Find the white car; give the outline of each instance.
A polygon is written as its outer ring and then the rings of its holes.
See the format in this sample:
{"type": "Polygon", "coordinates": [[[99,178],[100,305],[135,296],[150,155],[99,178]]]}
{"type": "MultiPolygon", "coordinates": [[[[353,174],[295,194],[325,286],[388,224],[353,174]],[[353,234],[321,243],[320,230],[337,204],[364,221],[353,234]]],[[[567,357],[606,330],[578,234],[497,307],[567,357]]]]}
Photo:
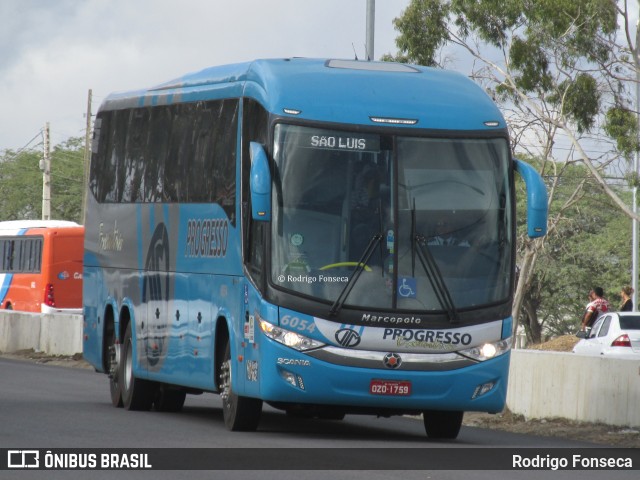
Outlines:
{"type": "Polygon", "coordinates": [[[640,312],[610,312],[602,315],[598,318],[590,332],[580,332],[576,335],[582,339],[573,348],[574,353],[589,355],[601,355],[640,359],[640,312]]]}

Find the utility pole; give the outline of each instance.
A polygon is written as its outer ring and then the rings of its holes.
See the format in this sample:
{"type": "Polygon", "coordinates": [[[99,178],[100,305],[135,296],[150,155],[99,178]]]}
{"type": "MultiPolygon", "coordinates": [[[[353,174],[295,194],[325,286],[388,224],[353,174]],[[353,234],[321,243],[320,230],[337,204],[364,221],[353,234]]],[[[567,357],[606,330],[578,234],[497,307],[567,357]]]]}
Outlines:
{"type": "Polygon", "coordinates": [[[43,183],[42,206],[42,220],[51,220],[51,161],[50,152],[50,131],[49,122],[45,123],[43,149],[43,159],[40,166],[43,173],[43,183]]]}
{"type": "Polygon", "coordinates": [[[85,146],[83,170],[84,174],[83,190],[81,217],[81,222],[84,222],[87,201],[88,181],[89,169],[91,154],[91,136],[92,102],[92,89],[89,89],[88,94],[86,118],[85,146]]]}
{"type": "Polygon", "coordinates": [[[367,0],[366,32],[366,56],[367,61],[374,61],[374,44],[375,22],[375,0],[367,0]]]}
{"type": "MultiPolygon", "coordinates": [[[[633,307],[635,311],[639,310],[637,300],[638,294],[638,221],[635,217],[632,221],[632,287],[634,291],[632,296],[633,307]]],[[[636,117],[640,125],[640,20],[638,20],[636,27],[635,58],[634,61],[636,72],[636,117]]],[[[638,179],[639,158],[639,154],[637,151],[634,158],[634,182],[632,198],[632,209],[634,214],[638,215],[637,194],[638,188],[636,184],[638,179]]],[[[638,139],[638,131],[636,135],[638,139]]]]}

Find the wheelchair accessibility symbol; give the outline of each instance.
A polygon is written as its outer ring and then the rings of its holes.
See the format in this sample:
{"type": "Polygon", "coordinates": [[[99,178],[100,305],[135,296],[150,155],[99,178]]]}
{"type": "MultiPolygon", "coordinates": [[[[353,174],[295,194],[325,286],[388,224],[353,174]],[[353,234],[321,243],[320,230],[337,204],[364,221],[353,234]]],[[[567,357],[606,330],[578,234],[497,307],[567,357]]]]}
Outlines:
{"type": "Polygon", "coordinates": [[[403,298],[416,298],[417,288],[417,282],[415,278],[409,277],[398,277],[398,295],[403,298]]]}

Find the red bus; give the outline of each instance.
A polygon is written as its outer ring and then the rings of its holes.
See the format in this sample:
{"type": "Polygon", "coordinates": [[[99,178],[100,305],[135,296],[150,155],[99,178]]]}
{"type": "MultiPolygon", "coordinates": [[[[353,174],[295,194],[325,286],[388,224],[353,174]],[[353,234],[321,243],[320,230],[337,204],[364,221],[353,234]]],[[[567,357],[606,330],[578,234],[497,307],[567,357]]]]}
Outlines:
{"type": "Polygon", "coordinates": [[[26,220],[0,222],[0,305],[2,309],[46,313],[53,312],[82,313],[82,264],[84,233],[84,227],[74,222],[53,220],[49,221],[26,220]]]}

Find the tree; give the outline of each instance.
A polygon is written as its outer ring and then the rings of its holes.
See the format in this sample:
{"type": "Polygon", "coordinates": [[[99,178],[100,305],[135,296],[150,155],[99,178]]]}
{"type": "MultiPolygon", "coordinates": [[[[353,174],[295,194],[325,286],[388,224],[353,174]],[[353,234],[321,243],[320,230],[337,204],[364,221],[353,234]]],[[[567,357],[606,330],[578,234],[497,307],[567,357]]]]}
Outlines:
{"type": "MultiPolygon", "coordinates": [[[[538,257],[536,267],[523,297],[520,321],[526,334],[528,343],[540,343],[546,335],[559,335],[575,333],[587,302],[586,294],[592,286],[602,286],[612,304],[617,306],[618,299],[617,295],[623,285],[628,284],[631,267],[629,253],[631,246],[630,221],[617,208],[609,198],[588,175],[585,166],[572,164],[556,164],[561,174],[554,181],[555,189],[550,207],[550,215],[553,232],[546,241],[538,257]]],[[[518,216],[518,231],[521,238],[527,234],[524,214],[518,216]]],[[[525,208],[523,194],[519,198],[518,210],[523,213],[525,208]]],[[[526,158],[530,164],[537,165],[536,159],[526,158]]],[[[619,192],[623,198],[629,197],[629,192],[619,192]]],[[[518,189],[524,191],[523,182],[518,182],[518,189]]]]}
{"type": "MultiPolygon", "coordinates": [[[[40,219],[42,215],[42,185],[43,179],[40,164],[42,152],[33,149],[16,152],[11,150],[4,151],[0,157],[0,220],[40,219]]],[[[80,138],[71,138],[61,144],[54,147],[51,157],[52,201],[51,210],[52,218],[81,222],[81,209],[83,186],[83,170],[84,140],[80,138]]]]}
{"type": "Polygon", "coordinates": [[[82,215],[82,198],[84,190],[84,165],[85,139],[81,137],[74,137],[54,147],[52,154],[52,218],[73,220],[79,223],[83,222],[82,215]]]}
{"type": "MultiPolygon", "coordinates": [[[[550,202],[553,202],[563,171],[579,162],[583,164],[590,179],[605,193],[616,208],[630,217],[635,217],[632,210],[614,187],[604,180],[619,158],[628,159],[638,150],[636,114],[631,109],[630,87],[638,69],[637,53],[631,39],[627,3],[608,0],[561,0],[547,1],[513,0],[413,0],[395,24],[399,34],[396,43],[400,51],[395,57],[388,54],[385,58],[441,66],[445,47],[453,46],[473,59],[472,76],[501,104],[509,123],[516,150],[540,159],[540,172],[549,178],[550,202]],[[565,144],[570,154],[562,160],[557,144],[565,144]],[[597,153],[588,154],[594,145],[598,146],[597,153]]],[[[512,313],[518,324],[523,303],[534,301],[527,296],[537,271],[535,266],[547,242],[562,229],[566,220],[563,212],[593,193],[593,188],[585,190],[586,182],[579,182],[563,204],[550,218],[548,239],[520,241],[519,258],[520,274],[512,313]]]]}
{"type": "Polygon", "coordinates": [[[426,65],[440,65],[436,58],[444,46],[452,44],[462,48],[476,61],[472,75],[502,102],[513,106],[513,111],[528,129],[535,128],[547,133],[560,130],[567,136],[580,159],[614,202],[631,218],[635,215],[604,180],[601,171],[613,160],[613,155],[628,158],[638,149],[636,116],[630,108],[629,86],[635,82],[638,65],[637,53],[631,39],[627,2],[616,3],[610,0],[558,0],[554,2],[522,0],[413,0],[402,16],[393,21],[400,34],[395,42],[400,50],[396,56],[386,55],[383,59],[414,62],[426,65]],[[594,159],[586,153],[589,149],[585,145],[594,138],[587,135],[599,121],[603,127],[597,134],[599,139],[616,145],[605,159],[594,159]],[[626,45],[619,44],[616,37],[620,32],[626,40],[626,45]],[[622,29],[618,28],[617,17],[622,17],[622,29]]]}
{"type": "Polygon", "coordinates": [[[43,155],[33,150],[17,152],[8,150],[4,152],[0,165],[0,213],[2,220],[36,219],[41,218],[42,204],[42,174],[39,168],[39,163],[43,155]]]}

